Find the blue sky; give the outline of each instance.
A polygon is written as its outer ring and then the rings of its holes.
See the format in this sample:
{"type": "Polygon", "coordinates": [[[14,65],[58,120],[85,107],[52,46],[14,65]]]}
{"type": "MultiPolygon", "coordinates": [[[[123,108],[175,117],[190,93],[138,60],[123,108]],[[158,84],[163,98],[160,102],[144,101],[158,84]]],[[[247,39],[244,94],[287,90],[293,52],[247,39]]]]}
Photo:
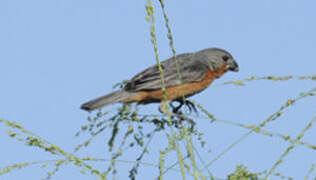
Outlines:
{"type": "MultiPolygon", "coordinates": [[[[145,68],[155,63],[153,47],[149,39],[149,25],[145,20],[145,1],[57,0],[44,1],[40,0],[1,0],[0,5],[0,48],[1,70],[0,117],[20,124],[29,130],[70,152],[87,137],[74,137],[75,133],[86,123],[87,113],[79,109],[80,105],[87,100],[111,92],[114,84],[131,77],[145,68]]],[[[177,53],[191,52],[210,47],[219,47],[230,51],[239,64],[240,73],[228,73],[213,83],[211,87],[191,98],[221,119],[248,124],[258,124],[280,108],[288,99],[297,97],[300,93],[315,87],[315,82],[310,80],[292,80],[284,82],[260,81],[251,82],[244,86],[225,85],[219,86],[223,82],[242,79],[252,76],[280,76],[289,75],[302,76],[315,74],[316,31],[315,12],[316,1],[310,0],[301,1],[297,0],[277,1],[270,0],[216,1],[205,0],[193,1],[184,0],[180,3],[175,1],[166,2],[166,8],[173,34],[177,53]]],[[[216,177],[222,177],[234,171],[236,164],[244,164],[253,172],[269,170],[290,144],[276,137],[269,137],[254,133],[236,146],[212,165],[210,169],[216,177]]],[[[248,130],[218,122],[210,124],[208,120],[197,119],[197,128],[205,134],[204,138],[207,142],[207,148],[200,150],[201,155],[209,162],[248,130]],[[207,153],[208,148],[213,151],[207,153]]],[[[282,117],[267,125],[265,129],[271,131],[289,135],[294,138],[315,115],[315,96],[300,101],[285,111],[282,117]]],[[[29,147],[8,137],[5,132],[7,128],[0,125],[1,155],[1,167],[16,163],[57,158],[39,149],[29,147]]],[[[302,179],[316,160],[315,151],[303,146],[296,146],[276,171],[296,179],[302,179]]],[[[160,59],[166,59],[172,55],[166,36],[166,30],[159,5],[154,1],[156,12],[156,27],[160,59]]],[[[110,157],[106,147],[110,132],[105,132],[94,140],[90,147],[80,151],[79,155],[106,158],[110,157]]],[[[0,179],[42,179],[53,166],[46,169],[39,166],[32,166],[1,176],[0,179]]],[[[95,179],[94,175],[82,175],[79,168],[69,165],[62,168],[52,179],[95,179]]],[[[166,144],[159,138],[153,138],[152,153],[143,160],[157,165],[159,148],[166,144]]],[[[157,168],[143,167],[139,171],[139,179],[156,177],[158,172],[157,168]]],[[[315,127],[311,127],[302,140],[316,145],[315,127]]],[[[118,180],[127,178],[126,170],[131,168],[131,164],[118,164],[123,173],[118,175],[118,180]]],[[[140,106],[141,111],[158,114],[157,105],[140,106]]],[[[139,152],[129,152],[123,159],[134,161],[139,152]]],[[[171,172],[166,175],[166,179],[180,176],[175,172],[171,172]]],[[[115,110],[115,105],[103,109],[108,111],[115,110]]],[[[170,162],[174,162],[174,156],[170,156],[170,162]]]]}

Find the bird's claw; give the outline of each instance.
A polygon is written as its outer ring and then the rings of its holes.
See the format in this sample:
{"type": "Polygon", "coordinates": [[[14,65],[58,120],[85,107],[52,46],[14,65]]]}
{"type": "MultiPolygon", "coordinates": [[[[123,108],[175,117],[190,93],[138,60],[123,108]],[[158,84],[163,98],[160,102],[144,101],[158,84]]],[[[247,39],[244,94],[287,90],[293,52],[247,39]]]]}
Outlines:
{"type": "Polygon", "coordinates": [[[198,112],[196,107],[194,103],[192,101],[188,100],[177,100],[177,102],[181,103],[176,107],[174,107],[171,103],[171,106],[173,110],[174,113],[179,113],[181,114],[181,112],[179,112],[179,111],[183,105],[186,105],[188,108],[190,112],[190,114],[193,110],[196,114],[198,112]]]}

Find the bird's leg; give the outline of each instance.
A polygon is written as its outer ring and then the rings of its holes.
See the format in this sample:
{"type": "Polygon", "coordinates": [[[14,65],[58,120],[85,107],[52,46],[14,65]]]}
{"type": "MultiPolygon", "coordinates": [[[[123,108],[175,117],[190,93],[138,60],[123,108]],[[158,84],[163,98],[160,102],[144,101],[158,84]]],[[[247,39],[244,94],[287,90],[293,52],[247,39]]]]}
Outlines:
{"type": "Polygon", "coordinates": [[[179,102],[179,105],[175,107],[175,105],[174,107],[172,103],[170,103],[170,104],[172,108],[173,113],[176,113],[181,114],[181,112],[179,112],[179,111],[184,104],[182,101],[176,101],[179,102]]]}
{"type": "MultiPolygon", "coordinates": [[[[186,117],[176,111],[170,112],[168,111],[167,106],[170,102],[171,101],[163,101],[160,103],[159,110],[160,112],[168,115],[169,113],[172,116],[179,118],[180,121],[185,120],[189,122],[192,126],[192,128],[195,124],[195,122],[189,118],[186,117]]],[[[181,107],[184,104],[180,104],[180,109],[181,107]]],[[[179,107],[175,108],[178,109],[178,108],[179,107]]]]}
{"type": "Polygon", "coordinates": [[[177,99],[179,100],[175,100],[180,103],[177,107],[172,106],[174,114],[175,113],[179,113],[179,109],[184,105],[186,105],[188,108],[190,112],[190,114],[193,110],[196,114],[197,112],[197,108],[196,108],[194,103],[189,100],[183,99],[177,99]]]}
{"type": "Polygon", "coordinates": [[[192,109],[196,114],[198,112],[196,107],[194,103],[192,101],[188,100],[185,99],[184,102],[184,104],[188,107],[190,112],[192,112],[192,109]]]}

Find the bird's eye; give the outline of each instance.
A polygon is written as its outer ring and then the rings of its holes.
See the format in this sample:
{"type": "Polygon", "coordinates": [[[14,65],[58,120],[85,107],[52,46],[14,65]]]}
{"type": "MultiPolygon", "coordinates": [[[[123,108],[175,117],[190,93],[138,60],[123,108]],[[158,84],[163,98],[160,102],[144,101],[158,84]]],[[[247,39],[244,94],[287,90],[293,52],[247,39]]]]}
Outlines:
{"type": "Polygon", "coordinates": [[[222,57],[222,58],[226,63],[229,59],[229,57],[225,55],[225,56],[222,57]]]}

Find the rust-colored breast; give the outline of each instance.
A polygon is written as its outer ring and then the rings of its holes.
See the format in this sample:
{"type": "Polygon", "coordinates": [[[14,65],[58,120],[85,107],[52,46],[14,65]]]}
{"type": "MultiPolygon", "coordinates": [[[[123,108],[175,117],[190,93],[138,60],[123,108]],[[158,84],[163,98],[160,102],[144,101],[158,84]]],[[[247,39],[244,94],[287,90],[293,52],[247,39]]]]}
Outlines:
{"type": "MultiPolygon", "coordinates": [[[[226,66],[222,66],[222,67],[218,69],[213,71],[209,70],[206,73],[204,77],[201,81],[188,83],[177,86],[173,86],[169,87],[166,88],[167,96],[167,100],[173,100],[178,99],[184,97],[189,97],[197,93],[198,93],[206,88],[212,83],[215,78],[218,78],[227,71],[227,70],[226,66]]],[[[144,103],[159,102],[164,99],[163,98],[163,93],[161,89],[157,90],[147,91],[139,91],[137,95],[130,98],[124,100],[123,102],[127,103],[134,102],[144,103]]]]}

